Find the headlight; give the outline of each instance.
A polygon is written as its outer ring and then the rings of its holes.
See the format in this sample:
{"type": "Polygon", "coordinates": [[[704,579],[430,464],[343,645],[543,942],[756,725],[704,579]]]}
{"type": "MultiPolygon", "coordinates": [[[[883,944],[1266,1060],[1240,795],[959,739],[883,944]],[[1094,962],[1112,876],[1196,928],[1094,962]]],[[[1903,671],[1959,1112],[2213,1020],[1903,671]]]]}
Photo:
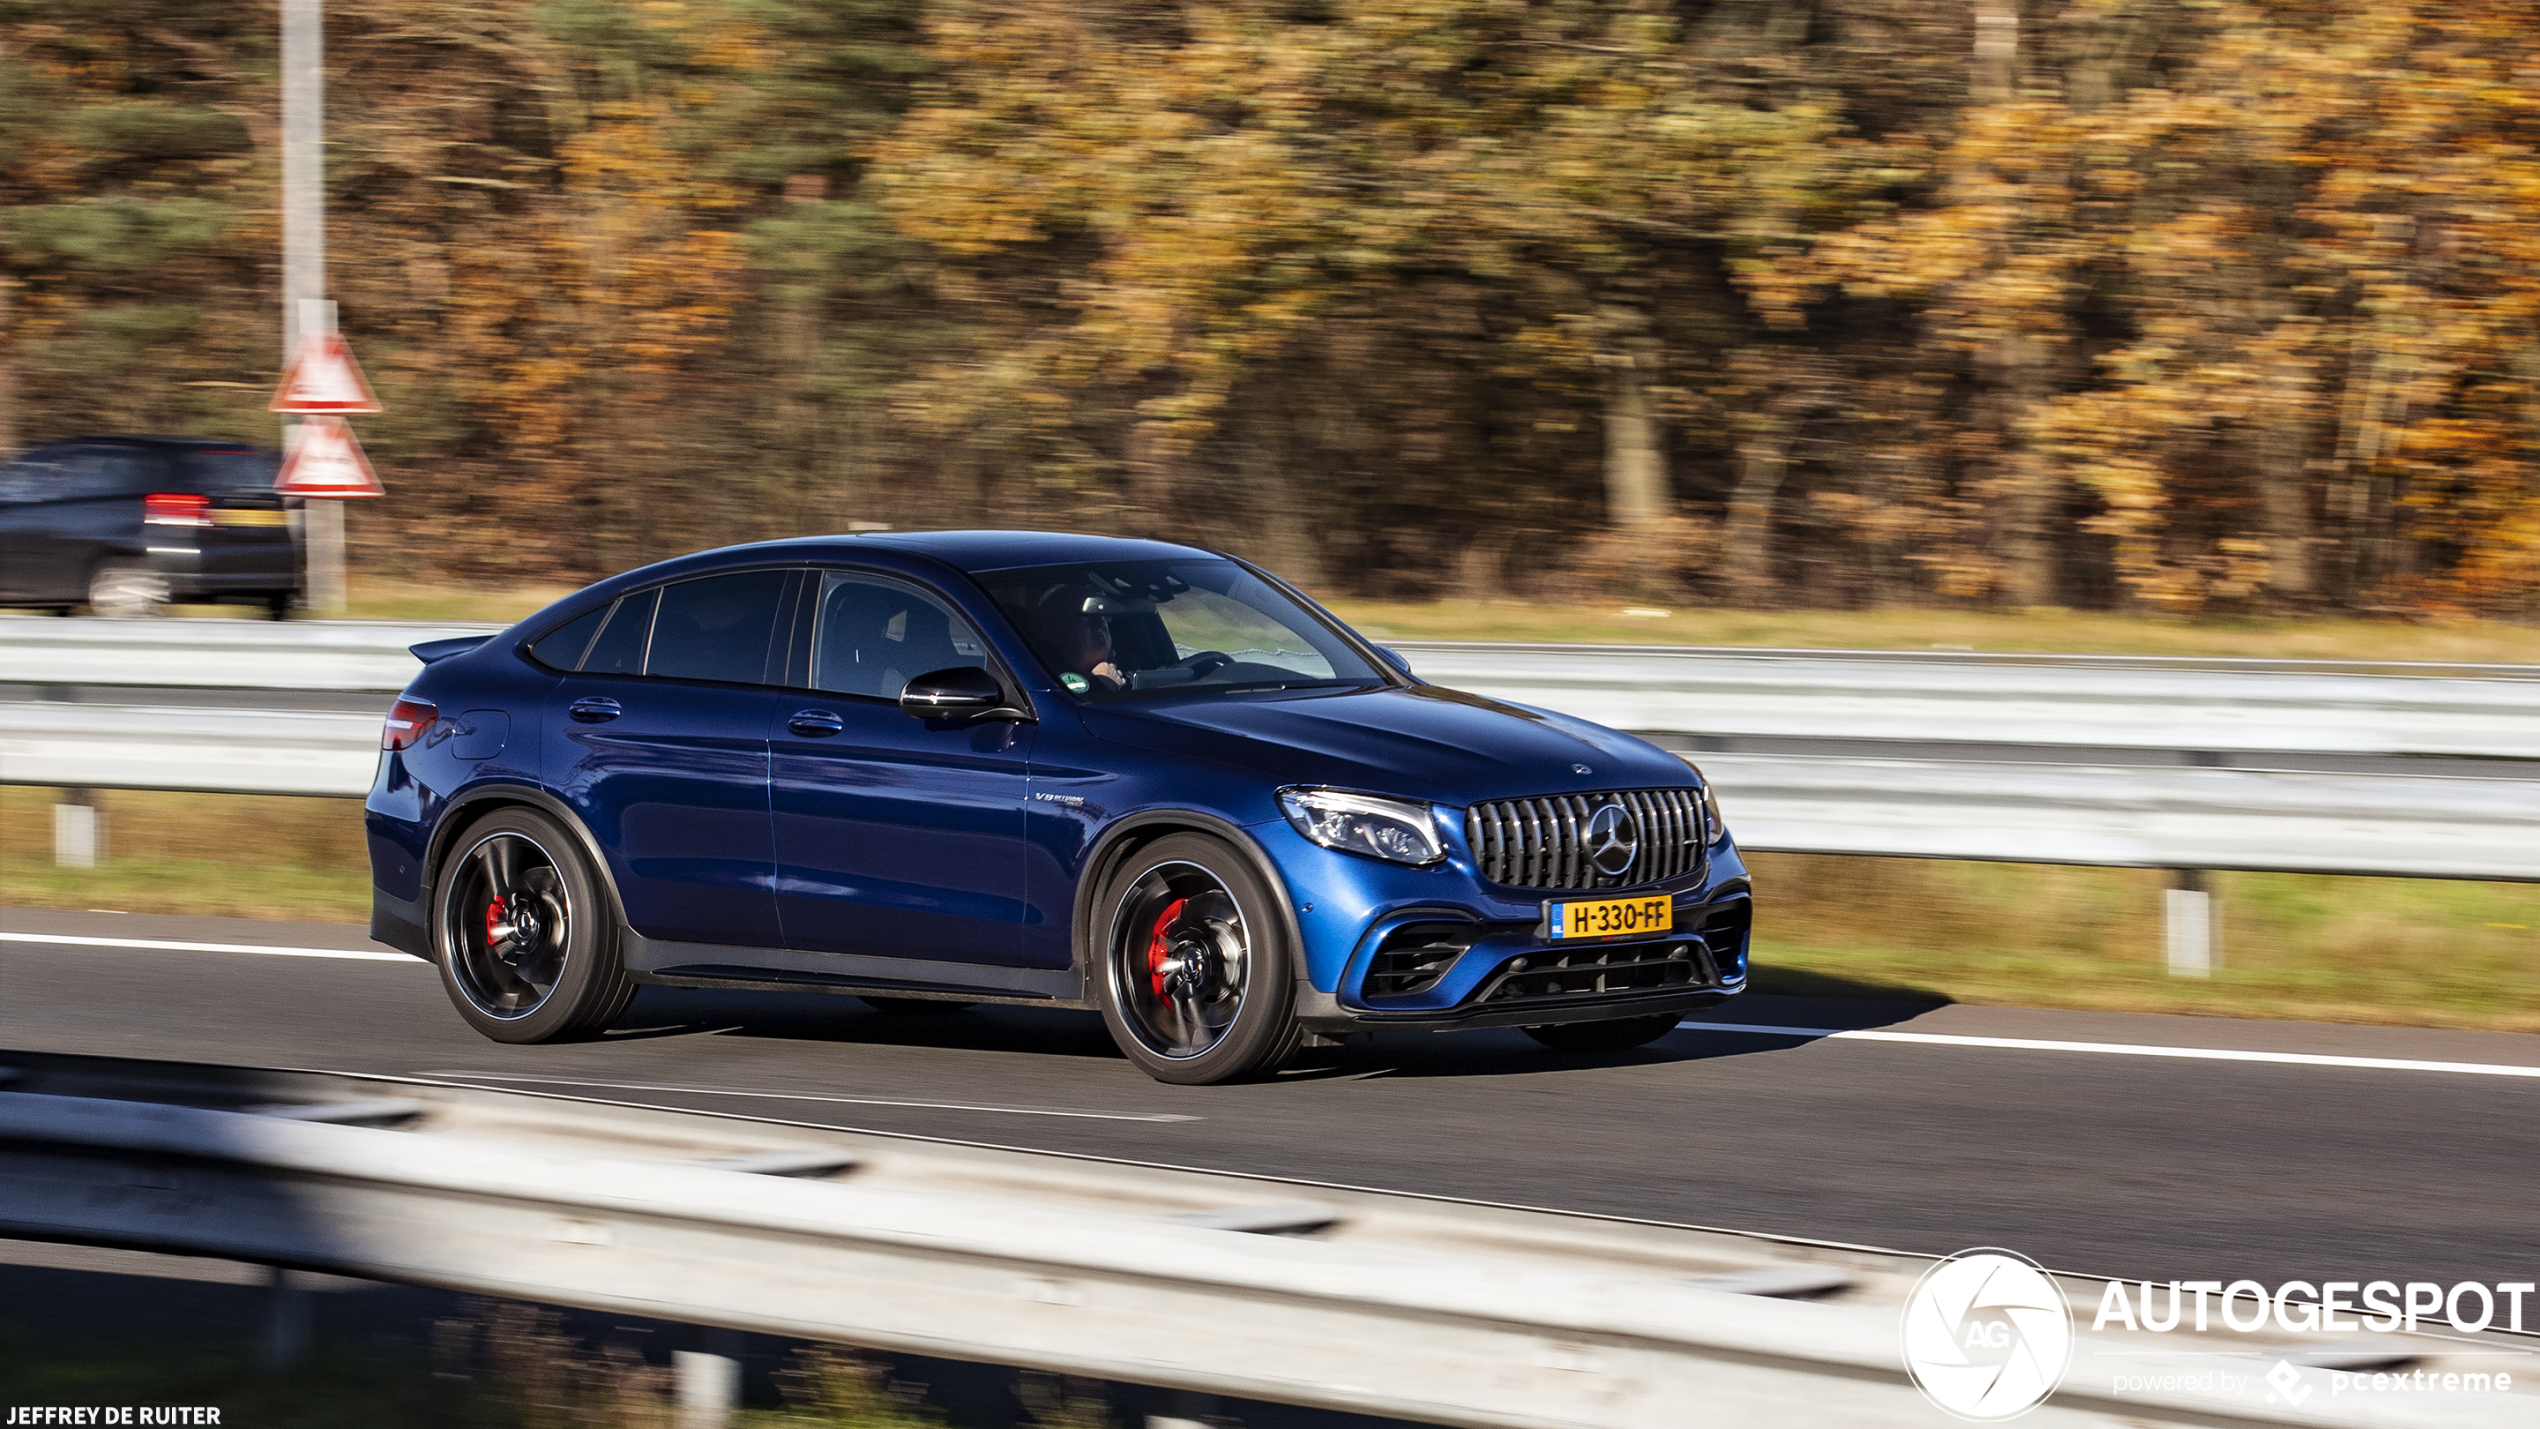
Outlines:
{"type": "Polygon", "coordinates": [[[1695,774],[1700,783],[1700,796],[1709,841],[1714,844],[1726,837],[1727,833],[1712,782],[1688,756],[1678,754],[1695,774]]]}
{"type": "Polygon", "coordinates": [[[1279,806],[1299,832],[1321,846],[1407,865],[1422,866],[1442,862],[1446,853],[1436,831],[1432,805],[1421,802],[1319,788],[1297,788],[1280,791],[1279,806]]]}

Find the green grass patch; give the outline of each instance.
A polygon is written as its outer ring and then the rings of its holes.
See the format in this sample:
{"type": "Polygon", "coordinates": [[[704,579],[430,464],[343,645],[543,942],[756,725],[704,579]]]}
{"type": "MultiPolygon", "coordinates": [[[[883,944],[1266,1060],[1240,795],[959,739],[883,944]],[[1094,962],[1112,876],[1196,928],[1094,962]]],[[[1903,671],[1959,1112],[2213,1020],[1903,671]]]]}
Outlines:
{"type": "Polygon", "coordinates": [[[2161,911],[2168,875],[2157,871],[1922,860],[1750,854],[1757,881],[1756,988],[1796,994],[1931,998],[1974,1003],[2540,1032],[2540,885],[2244,873],[2210,874],[2209,888],[2220,909],[2216,971],[2205,979],[2167,973],[2161,911]]]}
{"type": "Polygon", "coordinates": [[[67,868],[54,864],[53,806],[63,797],[57,789],[0,785],[0,901],[13,906],[366,923],[370,908],[370,883],[360,804],[355,800],[114,790],[95,795],[104,826],[105,857],[95,869],[67,868]]]}

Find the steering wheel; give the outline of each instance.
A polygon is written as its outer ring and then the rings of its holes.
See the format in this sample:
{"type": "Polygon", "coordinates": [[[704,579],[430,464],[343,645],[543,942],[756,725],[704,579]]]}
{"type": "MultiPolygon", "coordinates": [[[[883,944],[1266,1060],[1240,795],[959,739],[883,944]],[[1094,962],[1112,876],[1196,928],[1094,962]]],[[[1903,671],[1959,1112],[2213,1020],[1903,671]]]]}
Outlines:
{"type": "Polygon", "coordinates": [[[1219,651],[1201,651],[1176,662],[1180,666],[1189,668],[1195,677],[1204,676],[1214,670],[1234,663],[1231,656],[1219,651]]]}

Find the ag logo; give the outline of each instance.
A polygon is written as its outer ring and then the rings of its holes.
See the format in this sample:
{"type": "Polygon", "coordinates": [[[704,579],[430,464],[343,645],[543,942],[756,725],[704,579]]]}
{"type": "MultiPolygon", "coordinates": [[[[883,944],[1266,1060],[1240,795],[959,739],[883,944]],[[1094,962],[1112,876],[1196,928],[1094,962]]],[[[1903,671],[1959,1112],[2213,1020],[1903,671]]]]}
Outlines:
{"type": "Polygon", "coordinates": [[[2073,1338],[2072,1315],[2060,1289],[2035,1263],[2010,1251],[1987,1248],[1963,1251],[1936,1264],[1919,1279],[1905,1307],[1902,1325],[1903,1358],[1918,1387],[1941,1410],[1963,1420],[1986,1422],[2012,1419],[2035,1407],[2057,1387],[2069,1362],[2073,1338]]]}

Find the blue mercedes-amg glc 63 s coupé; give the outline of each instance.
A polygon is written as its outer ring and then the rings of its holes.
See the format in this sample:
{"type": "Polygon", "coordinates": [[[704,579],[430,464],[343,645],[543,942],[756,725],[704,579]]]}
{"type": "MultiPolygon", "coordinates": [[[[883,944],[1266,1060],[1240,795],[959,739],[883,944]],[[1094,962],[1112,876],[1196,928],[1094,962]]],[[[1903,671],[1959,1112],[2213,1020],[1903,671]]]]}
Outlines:
{"type": "Polygon", "coordinates": [[[1099,1010],[1125,1056],[1159,1080],[1204,1084],[1274,1070],[1296,1049],[1375,1029],[1519,1026],[1556,1050],[1639,1046],[1745,985],[1751,883],[1699,771],[1650,743],[1582,720],[1434,686],[1266,570],[1203,548],[1095,536],[945,531],[805,539],[705,551],[601,581],[495,637],[418,645],[427,666],[393,707],[367,809],[377,938],[435,962],[458,1012],[488,1038],[523,1043],[591,1035],[612,1024],[638,985],[849,992],[884,1012],[943,1011],[985,1001],[1099,1010]]]}

